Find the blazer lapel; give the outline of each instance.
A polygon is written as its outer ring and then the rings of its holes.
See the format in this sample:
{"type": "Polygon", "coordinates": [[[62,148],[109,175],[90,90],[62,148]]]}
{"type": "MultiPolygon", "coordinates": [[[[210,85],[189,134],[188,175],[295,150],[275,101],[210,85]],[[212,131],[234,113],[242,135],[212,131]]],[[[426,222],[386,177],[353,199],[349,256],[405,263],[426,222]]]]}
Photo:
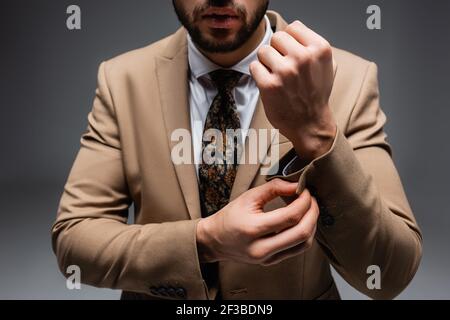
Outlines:
{"type": "MultiPolygon", "coordinates": [[[[239,165],[236,177],[233,186],[230,198],[230,201],[232,201],[244,192],[248,190],[251,184],[261,167],[261,162],[266,159],[260,157],[261,154],[266,155],[273,142],[271,134],[273,127],[267,119],[261,99],[259,99],[258,104],[255,110],[250,127],[250,130],[254,130],[259,139],[251,139],[248,135],[245,141],[244,152],[241,158],[241,162],[239,165]],[[267,131],[267,140],[263,143],[259,138],[259,134],[263,130],[267,131]],[[256,150],[258,154],[256,162],[252,161],[250,163],[249,158],[252,156],[250,152],[254,153],[256,150]],[[256,144],[256,146],[250,144],[256,144]]],[[[280,140],[284,138],[280,138],[280,140]]]]}
{"type": "MultiPolygon", "coordinates": [[[[184,29],[180,29],[175,34],[168,44],[164,55],[156,59],[156,71],[159,84],[161,104],[168,142],[171,151],[179,141],[171,141],[171,136],[174,131],[178,129],[184,129],[191,133],[188,97],[188,68],[186,38],[186,33],[184,29]]],[[[174,166],[180,187],[191,219],[196,219],[201,217],[201,211],[198,188],[197,177],[195,170],[191,140],[186,141],[191,147],[191,160],[189,164],[178,164],[174,166]]]]}

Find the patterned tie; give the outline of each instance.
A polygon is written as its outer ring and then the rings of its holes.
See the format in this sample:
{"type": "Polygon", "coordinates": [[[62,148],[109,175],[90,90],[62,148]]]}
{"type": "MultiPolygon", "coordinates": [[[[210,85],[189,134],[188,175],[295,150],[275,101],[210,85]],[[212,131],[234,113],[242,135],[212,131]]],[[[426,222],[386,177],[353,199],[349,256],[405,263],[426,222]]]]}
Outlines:
{"type": "Polygon", "coordinates": [[[236,109],[236,105],[232,92],[242,75],[237,71],[221,69],[210,73],[210,77],[218,92],[212,103],[207,116],[204,128],[204,139],[202,147],[202,162],[199,166],[199,186],[202,203],[202,216],[208,216],[214,214],[228,204],[230,197],[232,188],[236,175],[238,164],[238,160],[241,153],[241,145],[240,128],[240,120],[236,109]],[[207,132],[213,132],[217,135],[211,135],[207,132]]]}

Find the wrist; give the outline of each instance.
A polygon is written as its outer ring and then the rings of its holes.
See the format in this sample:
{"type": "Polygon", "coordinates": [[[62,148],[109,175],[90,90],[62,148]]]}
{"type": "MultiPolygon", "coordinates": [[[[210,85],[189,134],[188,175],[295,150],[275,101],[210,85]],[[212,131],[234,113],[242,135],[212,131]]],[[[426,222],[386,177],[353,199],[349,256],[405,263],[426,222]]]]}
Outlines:
{"type": "Polygon", "coordinates": [[[295,149],[297,154],[303,159],[308,162],[310,162],[320,157],[328,152],[331,148],[333,144],[336,137],[337,131],[337,127],[335,123],[327,125],[314,127],[308,130],[302,130],[296,133],[291,140],[295,149]]]}
{"type": "Polygon", "coordinates": [[[217,261],[217,256],[213,247],[213,239],[211,235],[211,230],[208,219],[209,218],[205,218],[198,221],[196,232],[197,250],[200,263],[209,263],[217,261]]]}

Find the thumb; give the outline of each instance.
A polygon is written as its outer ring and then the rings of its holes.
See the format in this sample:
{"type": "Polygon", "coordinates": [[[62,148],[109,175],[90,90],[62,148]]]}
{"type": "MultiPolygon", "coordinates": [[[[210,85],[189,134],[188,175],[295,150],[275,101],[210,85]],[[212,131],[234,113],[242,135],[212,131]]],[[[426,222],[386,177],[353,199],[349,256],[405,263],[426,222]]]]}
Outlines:
{"type": "Polygon", "coordinates": [[[291,183],[293,182],[288,182],[277,178],[258,187],[254,188],[249,191],[249,195],[251,200],[256,202],[261,208],[267,203],[272,200],[280,196],[290,196],[295,195],[298,184],[297,182],[291,183]]]}

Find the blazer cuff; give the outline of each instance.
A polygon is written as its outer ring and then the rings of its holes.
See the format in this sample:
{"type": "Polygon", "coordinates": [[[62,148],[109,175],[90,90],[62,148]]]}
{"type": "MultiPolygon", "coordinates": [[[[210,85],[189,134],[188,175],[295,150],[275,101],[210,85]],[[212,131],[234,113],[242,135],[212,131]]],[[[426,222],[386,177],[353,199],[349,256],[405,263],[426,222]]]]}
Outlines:
{"type": "Polygon", "coordinates": [[[339,140],[345,139],[338,128],[336,134],[335,138],[331,147],[329,151],[307,164],[296,152],[293,148],[279,160],[278,166],[278,170],[275,174],[267,176],[266,180],[270,181],[277,178],[292,182],[299,182],[296,194],[300,194],[306,187],[306,177],[308,176],[308,172],[314,170],[316,166],[332,157],[332,154],[338,152],[336,150],[338,143],[343,143],[339,140]]]}
{"type": "Polygon", "coordinates": [[[159,259],[164,260],[158,264],[165,267],[159,271],[159,277],[154,270],[148,279],[152,279],[148,286],[149,290],[148,294],[157,298],[172,299],[202,300],[204,299],[209,300],[208,288],[202,276],[201,271],[197,248],[196,233],[197,226],[200,219],[193,220],[181,221],[167,224],[166,233],[166,239],[176,239],[176,241],[170,241],[163,247],[155,248],[155,244],[149,243],[149,251],[155,251],[160,253],[151,255],[150,254],[149,259],[159,259]]]}
{"type": "Polygon", "coordinates": [[[347,175],[348,169],[343,172],[344,168],[351,168],[349,165],[353,161],[357,161],[353,153],[353,150],[346,138],[338,128],[336,136],[329,151],[321,156],[306,164],[296,153],[293,148],[284,156],[280,160],[278,165],[279,169],[275,175],[268,176],[265,180],[269,181],[278,178],[292,182],[299,182],[296,193],[301,194],[306,187],[316,199],[320,209],[320,220],[323,226],[331,226],[340,215],[341,210],[337,211],[332,209],[343,203],[345,195],[341,196],[341,192],[337,192],[337,186],[347,180],[342,177],[347,175]]]}

